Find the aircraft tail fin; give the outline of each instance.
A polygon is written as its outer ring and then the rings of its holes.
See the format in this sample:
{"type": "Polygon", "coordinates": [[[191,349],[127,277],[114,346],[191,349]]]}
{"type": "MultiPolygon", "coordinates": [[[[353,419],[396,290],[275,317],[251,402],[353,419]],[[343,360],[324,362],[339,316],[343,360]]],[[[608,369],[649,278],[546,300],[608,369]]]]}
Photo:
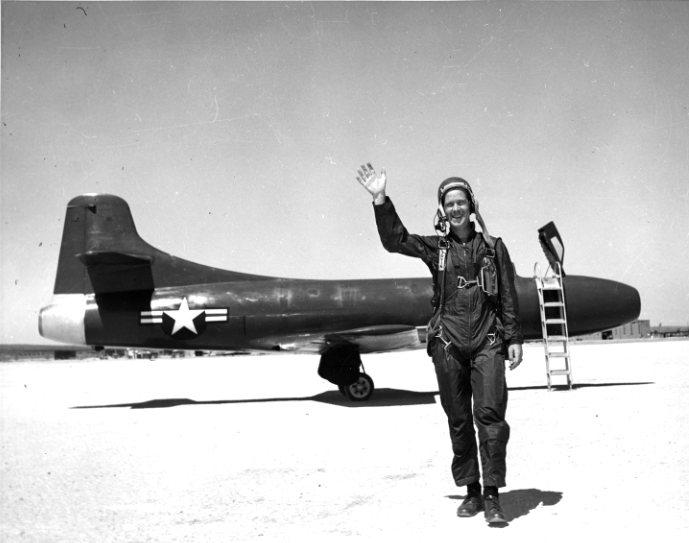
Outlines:
{"type": "Polygon", "coordinates": [[[201,283],[259,279],[263,277],[214,268],[187,261],[159,250],[147,243],[138,235],[128,204],[122,198],[107,194],[87,194],[72,199],[67,206],[54,290],[54,294],[83,293],[105,293],[148,290],[158,287],[179,286],[201,283]]]}

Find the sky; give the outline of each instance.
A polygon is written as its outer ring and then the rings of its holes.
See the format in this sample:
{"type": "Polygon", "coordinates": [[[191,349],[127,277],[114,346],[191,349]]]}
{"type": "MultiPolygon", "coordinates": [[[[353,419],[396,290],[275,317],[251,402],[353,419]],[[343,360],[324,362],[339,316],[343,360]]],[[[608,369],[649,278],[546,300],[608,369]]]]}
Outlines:
{"type": "Polygon", "coordinates": [[[553,219],[564,239],[566,272],[620,280],[640,290],[641,316],[655,324],[689,324],[689,6],[687,2],[407,3],[2,2],[0,226],[0,340],[11,343],[42,342],[37,330],[38,310],[51,299],[66,204],[74,195],[96,192],[113,193],[128,200],[140,236],[161,250],[208,265],[263,275],[324,279],[428,276],[421,261],[385,252],[378,238],[369,194],[355,181],[356,168],[365,161],[388,171],[388,193],[410,232],[431,235],[437,184],[448,176],[462,176],[472,184],[490,233],[504,239],[520,276],[532,276],[534,262],[546,262],[537,240],[537,228],[553,219]]]}

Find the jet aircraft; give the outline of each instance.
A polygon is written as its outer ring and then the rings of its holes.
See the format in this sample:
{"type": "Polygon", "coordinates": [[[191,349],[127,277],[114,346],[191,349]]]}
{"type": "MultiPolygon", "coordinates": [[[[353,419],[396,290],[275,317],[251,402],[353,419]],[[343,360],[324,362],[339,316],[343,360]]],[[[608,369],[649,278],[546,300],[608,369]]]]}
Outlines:
{"type": "MultiPolygon", "coordinates": [[[[370,377],[362,372],[361,354],[421,347],[425,340],[423,329],[432,314],[432,285],[430,277],[356,280],[313,280],[262,276],[215,268],[191,262],[156,249],[138,236],[128,204],[121,197],[105,194],[87,194],[72,199],[67,206],[53,298],[39,313],[39,329],[41,336],[62,342],[87,345],[169,349],[309,352],[320,354],[318,374],[332,382],[351,400],[367,400],[375,388],[370,377]]],[[[616,281],[583,276],[568,275],[564,277],[569,335],[579,335],[609,329],[636,319],[641,311],[638,290],[616,281]]],[[[515,276],[523,332],[526,339],[541,339],[541,322],[536,284],[533,278],[515,276]]],[[[561,264],[565,249],[553,223],[539,229],[539,239],[551,264],[561,264]]]]}

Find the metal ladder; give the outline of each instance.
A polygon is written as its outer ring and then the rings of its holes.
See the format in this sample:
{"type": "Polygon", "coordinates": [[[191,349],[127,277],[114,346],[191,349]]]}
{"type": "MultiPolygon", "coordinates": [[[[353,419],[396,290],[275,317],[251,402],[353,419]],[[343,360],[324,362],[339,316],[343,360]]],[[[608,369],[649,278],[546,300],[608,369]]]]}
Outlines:
{"type": "Polygon", "coordinates": [[[552,268],[551,265],[542,277],[537,262],[534,268],[534,277],[537,288],[543,340],[544,345],[548,390],[552,390],[551,376],[566,376],[568,388],[572,388],[571,358],[570,358],[563,278],[560,264],[556,262],[552,268]],[[551,359],[561,359],[564,363],[564,367],[551,368],[551,359]],[[548,270],[552,270],[552,274],[548,275],[548,270]],[[552,331],[554,327],[558,331],[552,331]]]}

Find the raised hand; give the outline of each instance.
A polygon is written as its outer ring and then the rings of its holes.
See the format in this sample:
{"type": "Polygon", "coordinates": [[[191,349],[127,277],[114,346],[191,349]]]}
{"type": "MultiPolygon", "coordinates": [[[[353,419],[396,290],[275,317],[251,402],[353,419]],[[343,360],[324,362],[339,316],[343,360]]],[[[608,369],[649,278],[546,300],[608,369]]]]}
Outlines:
{"type": "Polygon", "coordinates": [[[380,174],[377,174],[371,164],[369,163],[361,166],[357,171],[357,179],[362,186],[372,195],[375,203],[382,203],[385,199],[385,192],[387,179],[385,169],[381,169],[380,174]]]}

